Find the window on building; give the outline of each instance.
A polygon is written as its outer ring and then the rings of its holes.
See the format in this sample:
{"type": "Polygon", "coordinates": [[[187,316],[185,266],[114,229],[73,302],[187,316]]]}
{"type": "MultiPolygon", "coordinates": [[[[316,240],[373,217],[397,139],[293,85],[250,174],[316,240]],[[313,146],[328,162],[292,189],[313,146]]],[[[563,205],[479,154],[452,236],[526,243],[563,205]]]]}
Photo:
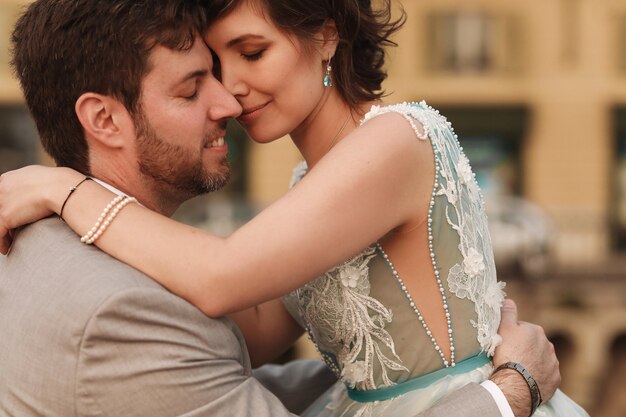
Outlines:
{"type": "Polygon", "coordinates": [[[452,124],[458,134],[465,153],[470,160],[478,182],[485,196],[513,196],[520,195],[522,190],[521,153],[521,144],[526,130],[528,115],[526,109],[517,107],[509,108],[441,108],[442,112],[452,124]]]}
{"type": "Polygon", "coordinates": [[[521,44],[519,19],[514,16],[496,16],[480,12],[440,12],[431,16],[429,20],[429,32],[430,46],[426,61],[432,70],[457,73],[500,73],[516,71],[520,67],[521,59],[521,44]]]}
{"type": "Polygon", "coordinates": [[[522,107],[498,108],[441,108],[442,113],[447,117],[454,127],[464,152],[470,161],[485,200],[496,263],[499,273],[510,277],[522,274],[536,274],[544,272],[550,261],[550,240],[553,236],[551,221],[541,209],[523,198],[522,148],[529,122],[528,110],[522,107]]]}
{"type": "Polygon", "coordinates": [[[626,248],[626,107],[616,109],[615,114],[616,136],[616,152],[614,182],[614,192],[613,221],[614,239],[615,243],[618,248],[626,248]]]}

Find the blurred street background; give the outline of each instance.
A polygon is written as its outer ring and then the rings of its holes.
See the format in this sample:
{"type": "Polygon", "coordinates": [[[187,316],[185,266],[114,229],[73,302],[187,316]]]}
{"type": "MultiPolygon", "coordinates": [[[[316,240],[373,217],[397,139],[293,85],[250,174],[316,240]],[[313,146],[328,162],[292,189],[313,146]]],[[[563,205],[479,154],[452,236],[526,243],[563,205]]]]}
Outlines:
{"type": "MultiPolygon", "coordinates": [[[[406,10],[409,21],[395,39],[400,46],[389,51],[389,77],[385,84],[389,102],[426,100],[450,119],[470,160],[486,198],[499,278],[507,282],[506,293],[517,301],[522,319],[543,325],[558,350],[563,378],[562,389],[587,409],[593,417],[626,417],[626,0],[405,0],[395,2],[406,10]]],[[[268,145],[254,145],[234,122],[229,128],[230,157],[234,168],[233,181],[225,190],[187,202],[175,215],[178,219],[224,236],[232,231],[287,190],[292,169],[301,157],[287,138],[268,145]]],[[[31,163],[52,164],[39,147],[37,134],[9,65],[9,32],[25,0],[0,0],[0,173],[31,163]]],[[[315,349],[303,338],[289,354],[293,357],[316,357],[315,349]]]]}

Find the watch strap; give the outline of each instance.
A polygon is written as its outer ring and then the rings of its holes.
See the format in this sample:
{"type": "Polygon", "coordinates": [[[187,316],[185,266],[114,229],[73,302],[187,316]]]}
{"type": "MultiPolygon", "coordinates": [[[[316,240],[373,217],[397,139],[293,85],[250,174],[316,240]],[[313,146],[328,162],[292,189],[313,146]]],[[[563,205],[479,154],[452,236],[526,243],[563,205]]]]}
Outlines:
{"type": "Polygon", "coordinates": [[[527,384],[529,388],[531,396],[531,411],[530,415],[532,416],[537,408],[542,402],[541,394],[537,383],[530,373],[525,367],[518,363],[514,362],[507,362],[498,366],[493,372],[494,373],[498,372],[504,369],[512,369],[516,371],[523,377],[527,384]]]}

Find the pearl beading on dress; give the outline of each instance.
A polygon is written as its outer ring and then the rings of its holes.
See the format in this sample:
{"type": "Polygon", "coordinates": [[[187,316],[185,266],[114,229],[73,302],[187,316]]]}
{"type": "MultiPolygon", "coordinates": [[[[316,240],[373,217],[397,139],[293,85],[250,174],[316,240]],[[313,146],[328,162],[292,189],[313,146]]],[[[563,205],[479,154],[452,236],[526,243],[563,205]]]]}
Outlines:
{"type": "Polygon", "coordinates": [[[435,203],[435,198],[437,194],[439,173],[440,169],[437,156],[438,151],[434,148],[435,160],[435,179],[429,205],[428,218],[428,243],[431,260],[435,276],[442,299],[442,302],[447,325],[447,330],[450,346],[450,362],[446,359],[445,355],[425,321],[422,315],[404,283],[387,254],[379,243],[376,243],[377,248],[380,252],[388,265],[408,300],[410,306],[415,313],[430,339],[435,349],[441,358],[445,367],[455,367],[455,353],[454,340],[450,313],[444,287],[440,277],[440,272],[437,263],[433,245],[432,222],[433,224],[432,214],[435,203]]]}
{"type": "MultiPolygon", "coordinates": [[[[435,349],[441,358],[444,366],[447,367],[456,365],[455,360],[453,331],[451,324],[451,318],[444,289],[441,281],[439,272],[436,265],[436,261],[432,253],[432,246],[430,247],[431,251],[431,259],[435,270],[435,274],[440,293],[441,293],[444,312],[446,318],[450,347],[450,361],[447,360],[444,353],[439,345],[409,292],[404,282],[400,276],[386,253],[381,246],[377,242],[377,248],[381,253],[399,284],[401,289],[407,298],[410,306],[415,313],[431,341],[435,349]]],[[[429,238],[432,236],[429,230],[429,238]]]]}

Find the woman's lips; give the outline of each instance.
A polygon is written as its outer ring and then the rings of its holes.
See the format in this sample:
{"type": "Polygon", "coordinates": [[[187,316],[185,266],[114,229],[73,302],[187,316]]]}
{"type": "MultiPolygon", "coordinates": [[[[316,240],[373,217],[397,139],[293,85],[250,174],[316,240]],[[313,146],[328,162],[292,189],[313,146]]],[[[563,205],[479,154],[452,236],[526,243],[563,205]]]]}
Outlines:
{"type": "Polygon", "coordinates": [[[264,103],[264,104],[244,109],[241,115],[236,119],[244,123],[248,123],[258,118],[268,103],[264,103]]]}

